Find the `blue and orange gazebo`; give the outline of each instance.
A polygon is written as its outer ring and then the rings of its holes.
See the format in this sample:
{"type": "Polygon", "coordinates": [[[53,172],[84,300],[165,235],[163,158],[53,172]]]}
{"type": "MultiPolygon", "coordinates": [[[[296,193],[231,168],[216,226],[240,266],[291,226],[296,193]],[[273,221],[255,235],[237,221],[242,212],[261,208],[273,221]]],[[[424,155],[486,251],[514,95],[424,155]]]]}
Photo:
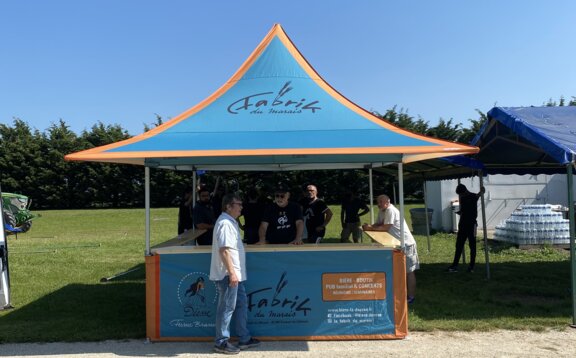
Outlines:
{"type": "MultiPolygon", "coordinates": [[[[288,170],[374,168],[397,164],[399,176],[400,212],[403,213],[402,165],[421,160],[476,153],[479,148],[422,136],[399,128],[384,121],[350,101],[325,82],[299,52],[280,25],[275,25],[235,74],[218,90],[200,103],[169,121],[145,133],[123,141],[67,155],[66,160],[132,164],[145,166],[146,200],[147,327],[147,336],[154,340],[206,340],[213,332],[210,321],[193,321],[187,314],[203,313],[209,316],[210,308],[195,309],[194,302],[187,302],[179,290],[190,283],[185,280],[202,279],[209,253],[201,248],[176,248],[176,252],[152,253],[150,247],[149,168],[181,170],[225,170],[284,171],[288,170]],[[190,263],[196,265],[192,273],[190,263]]],[[[267,312],[252,312],[256,336],[273,339],[380,339],[405,337],[407,333],[407,318],[404,255],[401,250],[369,246],[352,248],[343,244],[331,248],[325,245],[312,251],[274,248],[249,249],[247,260],[250,272],[256,272],[250,282],[252,292],[265,292],[270,282],[278,281],[284,287],[287,274],[299,279],[283,292],[294,301],[306,295],[305,308],[315,313],[290,311],[290,305],[281,308],[262,306],[267,312]],[[333,319],[343,312],[363,312],[355,318],[333,319]],[[275,325],[279,317],[283,320],[292,320],[286,325],[275,325]],[[283,272],[276,268],[283,265],[291,269],[283,272]],[[274,269],[270,269],[270,261],[275,263],[274,269]]],[[[271,297],[258,302],[275,302],[271,297]]]]}

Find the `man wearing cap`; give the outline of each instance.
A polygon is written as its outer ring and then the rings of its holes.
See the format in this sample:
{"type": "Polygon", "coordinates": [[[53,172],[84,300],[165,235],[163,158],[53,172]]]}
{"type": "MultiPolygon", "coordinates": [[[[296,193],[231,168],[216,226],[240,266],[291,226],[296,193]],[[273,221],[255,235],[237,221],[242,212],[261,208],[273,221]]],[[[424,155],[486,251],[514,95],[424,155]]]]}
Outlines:
{"type": "Polygon", "coordinates": [[[302,236],[304,226],[301,208],[298,204],[289,202],[290,194],[287,188],[281,184],[275,189],[274,201],[267,209],[262,220],[259,230],[259,241],[257,244],[284,244],[303,245],[302,236]]]}

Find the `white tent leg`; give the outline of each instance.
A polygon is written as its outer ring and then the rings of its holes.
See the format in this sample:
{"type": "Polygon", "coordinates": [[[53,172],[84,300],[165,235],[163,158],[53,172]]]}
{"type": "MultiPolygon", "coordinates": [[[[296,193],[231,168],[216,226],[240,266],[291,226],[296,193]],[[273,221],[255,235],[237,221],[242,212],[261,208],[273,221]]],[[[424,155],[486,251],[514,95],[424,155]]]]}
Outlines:
{"type": "Polygon", "coordinates": [[[575,214],[574,205],[573,182],[573,163],[569,163],[567,166],[567,177],[569,217],[570,239],[570,251],[571,273],[571,283],[572,305],[572,322],[571,327],[576,329],[576,252],[575,235],[576,237],[575,228],[575,214]]]}
{"type": "Polygon", "coordinates": [[[404,235],[405,228],[404,221],[405,223],[404,212],[404,199],[403,176],[403,164],[401,161],[398,165],[398,180],[399,190],[400,222],[400,226],[401,246],[403,250],[405,248],[405,244],[404,235]]]}
{"type": "Polygon", "coordinates": [[[145,253],[147,256],[151,255],[150,246],[150,167],[145,167],[145,236],[146,246],[145,253]]]}
{"type": "MultiPolygon", "coordinates": [[[[484,247],[485,255],[486,273],[486,277],[489,281],[491,276],[490,272],[489,253],[487,233],[487,227],[486,214],[485,205],[484,194],[482,194],[480,199],[481,199],[482,222],[483,227],[484,247]]],[[[480,189],[484,188],[483,179],[483,174],[480,170],[479,175],[480,189]]]]}
{"type": "Polygon", "coordinates": [[[431,250],[430,232],[429,227],[429,222],[427,212],[428,214],[427,197],[427,184],[425,180],[424,179],[423,188],[424,197],[425,211],[425,222],[426,226],[427,244],[428,254],[431,250]]]}

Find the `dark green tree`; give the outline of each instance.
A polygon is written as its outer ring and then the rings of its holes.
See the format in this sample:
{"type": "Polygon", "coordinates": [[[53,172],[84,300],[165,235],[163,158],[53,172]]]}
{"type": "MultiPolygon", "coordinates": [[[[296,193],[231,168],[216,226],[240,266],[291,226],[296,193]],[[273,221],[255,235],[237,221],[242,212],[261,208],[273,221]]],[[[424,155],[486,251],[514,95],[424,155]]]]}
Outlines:
{"type": "Polygon", "coordinates": [[[84,203],[80,203],[76,200],[78,195],[75,190],[71,190],[74,182],[78,181],[77,175],[80,171],[79,163],[67,162],[63,160],[65,155],[83,149],[79,142],[77,135],[71,131],[63,120],[59,120],[58,124],[53,124],[48,128],[47,133],[42,133],[42,140],[40,145],[42,156],[42,160],[39,164],[40,168],[36,179],[39,196],[35,198],[36,206],[43,208],[62,209],[78,207],[84,207],[84,203]]]}
{"type": "Polygon", "coordinates": [[[444,119],[440,119],[438,125],[427,130],[425,134],[428,136],[436,138],[454,142],[458,140],[461,134],[461,124],[454,124],[452,119],[445,121],[444,119]]]}
{"type": "Polygon", "coordinates": [[[43,140],[41,133],[37,130],[32,131],[28,124],[20,119],[15,118],[12,127],[0,123],[0,178],[3,191],[23,194],[29,196],[39,196],[40,192],[37,187],[37,178],[42,166],[43,154],[41,150],[41,144],[43,140]]]}
{"type": "Polygon", "coordinates": [[[488,119],[486,114],[477,109],[476,110],[479,116],[479,118],[475,120],[473,119],[469,119],[470,125],[468,128],[462,128],[461,131],[459,139],[458,137],[458,142],[466,144],[470,144],[473,139],[479,132],[482,127],[487,121],[488,119]]]}
{"type": "MultiPolygon", "coordinates": [[[[140,167],[124,164],[92,163],[84,163],[86,168],[79,183],[75,183],[76,189],[83,190],[85,201],[89,202],[94,207],[119,207],[132,206],[135,201],[143,202],[137,198],[143,197],[142,179],[144,175],[144,170],[140,167]]],[[[126,130],[117,124],[113,125],[105,125],[100,122],[91,128],[90,132],[84,131],[81,135],[81,140],[85,142],[86,149],[100,146],[116,142],[127,139],[131,137],[126,130]]]]}

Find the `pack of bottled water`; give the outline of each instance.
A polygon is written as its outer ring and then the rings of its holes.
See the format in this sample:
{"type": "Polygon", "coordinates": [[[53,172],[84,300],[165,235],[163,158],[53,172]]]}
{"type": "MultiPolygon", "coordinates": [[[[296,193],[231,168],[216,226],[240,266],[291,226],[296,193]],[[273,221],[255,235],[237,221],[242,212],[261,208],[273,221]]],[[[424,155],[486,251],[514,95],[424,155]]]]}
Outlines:
{"type": "Polygon", "coordinates": [[[512,213],[510,217],[495,227],[494,238],[495,240],[511,242],[519,245],[558,244],[570,244],[569,220],[564,219],[562,213],[552,210],[553,206],[549,204],[544,205],[521,205],[518,210],[512,213]]]}

